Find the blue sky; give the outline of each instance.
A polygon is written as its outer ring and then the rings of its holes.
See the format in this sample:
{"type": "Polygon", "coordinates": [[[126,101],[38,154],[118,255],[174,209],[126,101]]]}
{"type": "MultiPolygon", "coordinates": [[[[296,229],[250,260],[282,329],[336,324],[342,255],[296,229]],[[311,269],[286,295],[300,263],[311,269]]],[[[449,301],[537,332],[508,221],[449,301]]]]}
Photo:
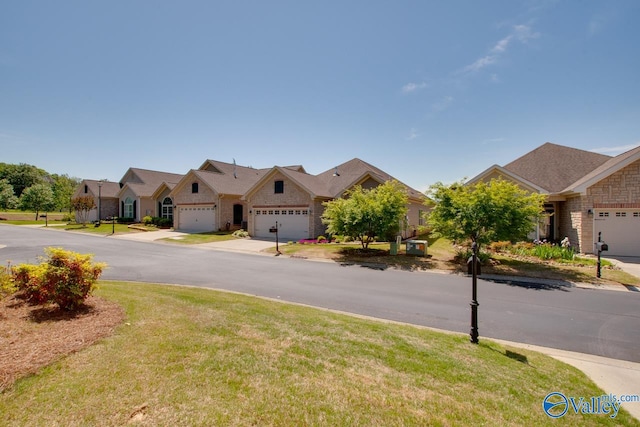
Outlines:
{"type": "Polygon", "coordinates": [[[185,174],[209,158],[258,168],[301,163],[309,173],[319,173],[356,156],[369,162],[421,191],[437,181],[451,182],[476,175],[493,164],[503,165],[548,141],[563,145],[615,155],[640,144],[640,1],[586,1],[518,0],[498,1],[181,1],[20,1],[0,2],[0,162],[33,164],[50,172],[83,178],[119,180],[130,166],[185,174]]]}

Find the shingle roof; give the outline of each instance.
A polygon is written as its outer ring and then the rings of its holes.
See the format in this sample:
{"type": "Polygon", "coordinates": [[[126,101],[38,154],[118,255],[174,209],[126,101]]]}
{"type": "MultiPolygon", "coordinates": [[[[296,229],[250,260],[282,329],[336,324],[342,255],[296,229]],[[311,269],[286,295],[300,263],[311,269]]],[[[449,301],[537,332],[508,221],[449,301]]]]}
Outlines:
{"type": "Polygon", "coordinates": [[[551,193],[556,193],[561,191],[610,160],[610,156],[559,145],[548,142],[504,166],[505,169],[545,189],[551,193]]]}
{"type": "Polygon", "coordinates": [[[96,196],[100,195],[101,197],[106,198],[117,198],[117,195],[120,190],[119,183],[115,182],[107,181],[102,181],[102,186],[100,189],[98,183],[101,181],[97,180],[93,180],[85,179],[81,183],[75,193],[77,195],[84,195],[84,185],[87,185],[88,189],[96,196]]]}
{"type": "MultiPolygon", "coordinates": [[[[317,175],[317,179],[325,185],[331,197],[336,197],[340,196],[342,192],[354,185],[358,180],[369,174],[383,182],[391,180],[398,180],[380,169],[358,158],[355,158],[317,175]]],[[[414,198],[424,198],[422,193],[404,184],[403,185],[407,188],[409,197],[414,198]]]]}
{"type": "Polygon", "coordinates": [[[608,171],[616,171],[618,166],[629,161],[634,161],[634,157],[636,158],[640,157],[640,146],[637,147],[610,159],[577,181],[566,187],[563,192],[568,192],[577,190],[585,184],[601,175],[606,173],[608,171]]]}
{"type": "Polygon", "coordinates": [[[136,168],[130,168],[128,172],[130,171],[136,175],[142,182],[124,182],[138,197],[151,197],[158,187],[163,183],[172,184],[178,183],[184,175],[172,173],[136,168]]]}
{"type": "Polygon", "coordinates": [[[204,182],[219,193],[224,194],[242,195],[271,169],[256,169],[213,160],[207,160],[221,173],[204,170],[192,170],[191,173],[193,173],[204,182]]]}

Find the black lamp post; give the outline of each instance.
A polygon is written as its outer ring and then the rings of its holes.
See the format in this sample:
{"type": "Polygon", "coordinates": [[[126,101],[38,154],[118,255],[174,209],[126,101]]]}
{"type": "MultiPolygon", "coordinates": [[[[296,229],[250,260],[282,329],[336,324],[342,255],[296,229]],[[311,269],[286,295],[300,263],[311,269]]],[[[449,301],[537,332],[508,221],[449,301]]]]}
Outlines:
{"type": "Polygon", "coordinates": [[[477,265],[478,261],[477,254],[478,249],[477,244],[475,241],[472,244],[472,300],[470,304],[471,308],[471,322],[470,339],[471,343],[478,344],[478,317],[477,312],[479,304],[477,300],[477,265]]]}
{"type": "Polygon", "coordinates": [[[98,205],[98,212],[97,216],[98,224],[102,223],[101,222],[101,188],[103,184],[102,180],[101,180],[97,182],[99,190],[98,205]]]}

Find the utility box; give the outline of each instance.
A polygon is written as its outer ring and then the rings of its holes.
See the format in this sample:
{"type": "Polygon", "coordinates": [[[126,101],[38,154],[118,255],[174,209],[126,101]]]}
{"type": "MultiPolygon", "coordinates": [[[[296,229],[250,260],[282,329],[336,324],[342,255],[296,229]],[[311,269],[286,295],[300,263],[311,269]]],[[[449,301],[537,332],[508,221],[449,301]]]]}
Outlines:
{"type": "Polygon", "coordinates": [[[406,254],[409,255],[422,256],[426,256],[428,243],[426,240],[408,240],[406,243],[406,254]]]}

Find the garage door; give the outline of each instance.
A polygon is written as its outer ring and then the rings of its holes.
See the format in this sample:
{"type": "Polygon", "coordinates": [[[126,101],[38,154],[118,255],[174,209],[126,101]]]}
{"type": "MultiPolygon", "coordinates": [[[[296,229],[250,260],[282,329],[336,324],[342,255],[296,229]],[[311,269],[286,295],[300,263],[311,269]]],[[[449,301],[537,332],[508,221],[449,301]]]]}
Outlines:
{"type": "Polygon", "coordinates": [[[308,208],[289,208],[285,209],[254,209],[254,233],[255,237],[268,238],[274,238],[275,234],[270,232],[269,229],[275,226],[277,220],[278,225],[278,235],[279,239],[296,241],[297,240],[310,238],[309,231],[309,212],[308,208]]]}
{"type": "Polygon", "coordinates": [[[598,234],[600,231],[602,240],[608,244],[609,250],[605,255],[626,256],[640,256],[640,209],[603,209],[594,211],[594,240],[598,240],[598,234]]]}
{"type": "Polygon", "coordinates": [[[213,205],[207,206],[208,205],[189,206],[187,205],[178,207],[178,230],[190,232],[205,232],[212,231],[217,229],[215,222],[215,212],[213,205]]]}

